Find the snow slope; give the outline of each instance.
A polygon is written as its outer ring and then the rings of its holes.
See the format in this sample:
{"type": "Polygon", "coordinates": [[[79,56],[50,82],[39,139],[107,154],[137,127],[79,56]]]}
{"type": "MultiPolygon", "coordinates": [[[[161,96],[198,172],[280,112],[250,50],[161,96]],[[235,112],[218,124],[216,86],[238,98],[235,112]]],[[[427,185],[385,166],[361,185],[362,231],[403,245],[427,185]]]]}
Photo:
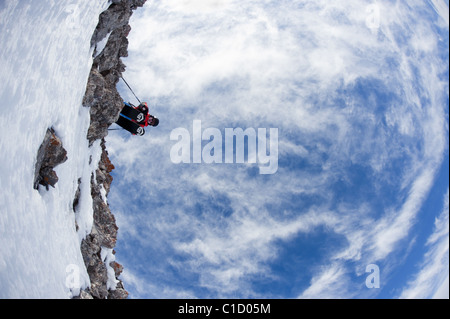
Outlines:
{"type": "Polygon", "coordinates": [[[101,153],[99,142],[89,149],[86,135],[89,124],[89,110],[81,106],[92,61],[91,37],[98,22],[99,14],[107,8],[109,2],[105,0],[36,1],[26,0],[9,0],[0,2],[0,74],[2,81],[0,88],[0,178],[1,182],[0,203],[0,298],[66,298],[79,294],[79,288],[86,288],[90,283],[80,251],[80,241],[90,230],[92,223],[92,205],[89,187],[81,187],[80,215],[73,214],[73,201],[79,178],[89,181],[101,153]],[[34,170],[37,152],[48,127],[53,127],[67,151],[68,160],[56,168],[59,180],[55,188],[48,191],[41,187],[39,191],[33,189],[34,170]],[[75,231],[75,218],[80,229],[75,231]]]}

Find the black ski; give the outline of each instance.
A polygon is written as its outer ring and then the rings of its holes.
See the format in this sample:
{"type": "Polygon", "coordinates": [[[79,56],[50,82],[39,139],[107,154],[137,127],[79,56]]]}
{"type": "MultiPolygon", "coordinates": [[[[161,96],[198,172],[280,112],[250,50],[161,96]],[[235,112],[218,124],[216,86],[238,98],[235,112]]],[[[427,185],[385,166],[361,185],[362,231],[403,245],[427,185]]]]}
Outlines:
{"type": "Polygon", "coordinates": [[[145,121],[146,115],[138,110],[126,104],[124,104],[124,108],[122,109],[121,113],[132,120],[134,120],[138,123],[142,123],[145,121]]]}
{"type": "Polygon", "coordinates": [[[120,117],[119,115],[119,118],[116,123],[123,128],[131,133],[135,135],[143,136],[145,133],[145,131],[143,127],[127,118],[122,116],[122,113],[120,117]]]}

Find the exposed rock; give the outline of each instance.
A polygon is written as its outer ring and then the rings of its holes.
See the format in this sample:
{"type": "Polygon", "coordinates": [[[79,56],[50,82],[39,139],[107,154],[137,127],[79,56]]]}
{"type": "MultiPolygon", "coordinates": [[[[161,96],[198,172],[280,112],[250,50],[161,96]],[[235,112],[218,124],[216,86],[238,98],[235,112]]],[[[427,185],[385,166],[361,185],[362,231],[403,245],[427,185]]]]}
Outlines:
{"type": "Polygon", "coordinates": [[[106,196],[108,195],[110,191],[110,187],[113,180],[113,178],[110,173],[115,169],[115,167],[112,163],[109,158],[109,155],[106,149],[106,147],[104,139],[103,138],[101,145],[102,149],[102,153],[101,160],[99,164],[99,167],[96,174],[97,184],[102,184],[106,192],[106,196]]]}
{"type": "Polygon", "coordinates": [[[111,262],[110,265],[114,270],[115,272],[115,276],[117,277],[121,276],[120,275],[123,271],[123,266],[119,264],[116,262],[111,262]]]}
{"type": "Polygon", "coordinates": [[[106,81],[105,77],[101,75],[97,69],[93,68],[91,71],[85,96],[83,100],[83,105],[91,108],[90,109],[91,123],[89,128],[87,137],[91,145],[96,140],[106,137],[108,133],[108,127],[117,120],[120,112],[123,107],[123,101],[120,96],[115,87],[115,84],[111,84],[106,81]]]}
{"type": "MultiPolygon", "coordinates": [[[[117,227],[114,215],[111,212],[109,206],[106,201],[107,189],[109,190],[112,179],[105,164],[101,161],[96,172],[96,178],[92,177],[91,184],[91,194],[93,199],[94,217],[94,226],[96,230],[96,234],[102,247],[110,248],[114,248],[116,244],[118,227],[117,227]],[[102,190],[105,195],[102,195],[102,190]]],[[[102,158],[108,162],[110,162],[107,154],[104,140],[103,139],[101,144],[102,148],[102,158]]]]}
{"type": "MultiPolygon", "coordinates": [[[[91,44],[94,49],[94,59],[83,100],[83,106],[90,108],[91,121],[87,136],[91,147],[96,140],[101,140],[102,154],[97,170],[91,177],[91,194],[93,201],[93,225],[91,233],[82,241],[81,250],[91,284],[89,288],[81,293],[78,299],[87,299],[91,298],[102,299],[124,299],[128,297],[128,292],[124,289],[123,284],[118,278],[123,270],[122,266],[115,262],[105,265],[105,261],[101,258],[102,247],[112,249],[116,246],[118,228],[114,216],[111,212],[106,198],[109,193],[113,179],[110,174],[114,167],[109,158],[104,139],[108,133],[108,127],[117,120],[123,105],[123,100],[115,87],[126,68],[120,58],[128,56],[128,41],[127,37],[131,29],[128,23],[134,9],[144,5],[147,0],[112,0],[110,7],[100,15],[99,23],[92,37],[91,44]],[[108,280],[107,265],[114,269],[117,285],[108,290],[107,284],[108,280]],[[103,41],[108,37],[105,48],[97,48],[98,42],[103,41]]],[[[73,205],[75,211],[78,201],[76,194],[73,205]]]]}
{"type": "Polygon", "coordinates": [[[54,169],[57,165],[64,163],[67,159],[67,152],[63,147],[60,138],[58,137],[53,129],[48,129],[45,136],[43,141],[38,151],[37,160],[35,168],[35,173],[34,188],[38,189],[39,185],[42,185],[49,189],[49,186],[55,187],[55,185],[58,181],[58,177],[54,169]]]}
{"type": "Polygon", "coordinates": [[[81,295],[73,299],[80,299],[85,300],[90,299],[94,299],[91,294],[86,291],[82,290],[80,294],[81,295]]]}
{"type": "MultiPolygon", "coordinates": [[[[78,208],[80,198],[81,194],[81,188],[80,190],[82,180],[80,177],[78,180],[78,185],[72,205],[72,208],[74,212],[76,212],[78,208]]],[[[75,219],[75,228],[77,232],[79,229],[79,227],[77,222],[75,219]]]]}
{"type": "Polygon", "coordinates": [[[76,212],[77,208],[79,204],[80,195],[81,191],[80,186],[81,188],[81,178],[79,178],[78,181],[78,185],[77,190],[75,194],[72,206],[74,212],[76,212]]]}
{"type": "Polygon", "coordinates": [[[91,46],[93,47],[99,42],[104,39],[107,35],[116,29],[129,25],[129,20],[132,14],[132,11],[145,4],[146,0],[113,0],[111,6],[105,11],[100,15],[99,22],[91,40],[91,46]]]}
{"type": "Polygon", "coordinates": [[[81,251],[91,283],[89,290],[83,293],[88,294],[97,299],[112,298],[125,298],[129,295],[123,288],[123,284],[119,279],[121,266],[115,263],[111,266],[115,271],[116,278],[119,282],[115,290],[108,291],[107,286],[108,277],[107,268],[104,262],[101,258],[101,252],[102,248],[108,248],[113,249],[116,245],[118,229],[114,215],[112,214],[106,199],[108,193],[113,179],[110,174],[114,167],[109,159],[105,144],[104,138],[101,142],[102,154],[97,170],[91,177],[91,194],[93,201],[93,224],[91,234],[82,241],[81,251]]]}
{"type": "Polygon", "coordinates": [[[106,266],[101,258],[101,246],[97,236],[94,231],[89,235],[82,241],[81,248],[82,255],[84,259],[85,265],[90,278],[91,284],[89,291],[85,291],[88,293],[94,298],[99,299],[105,299],[108,294],[107,283],[106,285],[108,279],[106,266]]]}
{"type": "Polygon", "coordinates": [[[100,15],[99,23],[95,31],[90,44],[95,47],[98,42],[103,40],[109,35],[107,43],[101,52],[94,51],[94,59],[92,69],[88,81],[86,93],[83,102],[83,106],[90,107],[91,123],[88,133],[88,139],[91,144],[96,140],[104,138],[108,133],[108,127],[113,123],[117,121],[120,112],[123,107],[123,101],[116,89],[116,85],[125,69],[125,66],[120,58],[128,56],[128,41],[127,37],[131,29],[129,25],[129,20],[133,11],[138,7],[142,7],[146,0],[118,0],[113,2],[107,10],[100,15]]]}
{"type": "Polygon", "coordinates": [[[128,293],[123,287],[123,283],[121,282],[119,282],[115,290],[110,290],[109,292],[108,299],[125,299],[128,297],[128,293]]]}

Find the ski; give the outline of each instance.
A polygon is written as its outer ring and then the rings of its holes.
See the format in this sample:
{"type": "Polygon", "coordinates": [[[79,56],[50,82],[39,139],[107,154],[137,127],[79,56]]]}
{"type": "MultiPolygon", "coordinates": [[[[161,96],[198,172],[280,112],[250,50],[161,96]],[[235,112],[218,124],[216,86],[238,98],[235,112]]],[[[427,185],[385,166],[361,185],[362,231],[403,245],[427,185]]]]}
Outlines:
{"type": "Polygon", "coordinates": [[[135,135],[143,136],[145,133],[145,129],[138,124],[132,121],[131,120],[131,119],[126,117],[121,113],[116,123],[123,128],[131,133],[135,135]]]}
{"type": "Polygon", "coordinates": [[[138,110],[127,104],[124,104],[124,107],[121,112],[124,116],[141,124],[145,121],[146,115],[138,110]]]}

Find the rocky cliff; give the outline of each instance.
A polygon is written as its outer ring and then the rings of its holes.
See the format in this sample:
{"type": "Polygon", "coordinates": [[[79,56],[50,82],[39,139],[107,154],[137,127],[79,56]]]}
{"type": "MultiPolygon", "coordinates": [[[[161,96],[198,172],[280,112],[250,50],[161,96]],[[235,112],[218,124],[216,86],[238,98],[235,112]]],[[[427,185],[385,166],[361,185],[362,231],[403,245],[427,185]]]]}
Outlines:
{"type": "MultiPolygon", "coordinates": [[[[110,174],[114,167],[108,156],[105,139],[108,133],[108,127],[117,120],[123,105],[123,100],[115,87],[126,67],[120,58],[128,56],[128,41],[127,37],[131,29],[129,22],[134,10],[143,6],[146,0],[112,0],[109,8],[100,15],[98,24],[92,37],[91,44],[94,50],[93,57],[93,63],[90,73],[82,106],[90,109],[90,124],[87,135],[90,147],[99,139],[102,152],[98,168],[91,176],[90,184],[93,207],[93,221],[92,232],[81,242],[81,250],[91,284],[87,290],[81,291],[79,298],[84,299],[124,299],[128,297],[128,292],[124,289],[123,284],[118,278],[124,267],[114,262],[106,265],[106,260],[102,255],[102,249],[114,249],[117,239],[118,226],[107,202],[107,198],[113,178],[110,174]],[[114,269],[116,286],[109,287],[108,269],[114,269]]],[[[41,185],[45,186],[48,191],[49,186],[54,187],[58,181],[58,177],[53,169],[67,159],[66,153],[61,141],[53,130],[49,129],[37,155],[37,162],[35,170],[35,181],[34,185],[36,189],[41,185]]],[[[73,201],[73,210],[77,211],[80,193],[80,186],[73,201]]],[[[80,178],[79,185],[84,182],[80,178]]]]}
{"type": "Polygon", "coordinates": [[[126,67],[120,58],[128,56],[128,41],[127,37],[131,29],[129,21],[134,10],[143,6],[146,0],[113,0],[109,8],[100,15],[99,22],[91,40],[91,44],[94,48],[94,59],[82,105],[90,108],[91,123],[88,131],[87,138],[91,144],[97,140],[101,139],[102,155],[96,173],[91,179],[91,194],[93,199],[94,223],[92,232],[82,243],[81,248],[83,256],[91,282],[90,290],[82,292],[80,298],[97,298],[120,299],[127,298],[128,294],[118,277],[122,271],[122,266],[114,262],[108,266],[113,267],[117,282],[115,289],[107,289],[107,266],[101,258],[101,247],[112,249],[116,246],[118,228],[113,215],[110,210],[109,206],[102,195],[103,188],[108,196],[112,179],[110,173],[114,168],[108,156],[104,139],[108,133],[108,127],[117,120],[123,105],[123,100],[115,87],[126,67]],[[106,45],[100,49],[99,44],[107,39],[106,45]]]}
{"type": "Polygon", "coordinates": [[[83,106],[90,107],[91,123],[88,133],[88,138],[91,143],[96,140],[104,138],[108,133],[108,127],[118,119],[118,115],[123,106],[123,101],[116,89],[116,85],[125,69],[125,66],[120,58],[128,56],[128,41],[127,37],[131,29],[129,21],[134,9],[142,6],[147,0],[115,0],[107,10],[100,15],[99,23],[92,37],[91,44],[94,48],[94,60],[87,86],[86,93],[83,102],[83,106]],[[104,48],[99,48],[99,43],[103,42],[108,36],[108,40],[104,48]]]}

